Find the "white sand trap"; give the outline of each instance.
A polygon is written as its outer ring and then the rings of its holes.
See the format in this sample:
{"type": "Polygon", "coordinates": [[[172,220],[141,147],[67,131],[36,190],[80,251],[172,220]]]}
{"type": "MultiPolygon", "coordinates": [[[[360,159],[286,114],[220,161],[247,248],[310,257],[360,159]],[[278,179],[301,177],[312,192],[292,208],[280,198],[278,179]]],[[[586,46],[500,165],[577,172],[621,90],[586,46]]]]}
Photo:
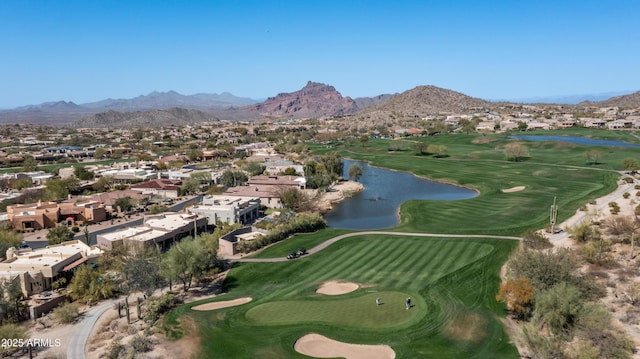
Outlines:
{"type": "Polygon", "coordinates": [[[373,345],[351,344],[338,341],[328,338],[319,334],[312,333],[299,338],[294,345],[294,349],[299,353],[309,356],[319,358],[335,358],[358,359],[393,359],[396,355],[392,348],[387,345],[373,345]]]}
{"type": "Polygon", "coordinates": [[[502,192],[507,193],[509,193],[521,191],[525,189],[525,186],[518,186],[507,189],[502,189],[502,192]]]}
{"type": "Polygon", "coordinates": [[[332,281],[327,281],[320,286],[315,292],[319,294],[330,295],[339,295],[348,293],[354,291],[359,288],[358,284],[352,282],[332,281]]]}
{"type": "Polygon", "coordinates": [[[244,297],[242,298],[234,299],[234,300],[215,302],[207,303],[195,306],[190,309],[200,311],[206,311],[226,308],[241,305],[249,302],[253,299],[250,297],[244,297]]]}

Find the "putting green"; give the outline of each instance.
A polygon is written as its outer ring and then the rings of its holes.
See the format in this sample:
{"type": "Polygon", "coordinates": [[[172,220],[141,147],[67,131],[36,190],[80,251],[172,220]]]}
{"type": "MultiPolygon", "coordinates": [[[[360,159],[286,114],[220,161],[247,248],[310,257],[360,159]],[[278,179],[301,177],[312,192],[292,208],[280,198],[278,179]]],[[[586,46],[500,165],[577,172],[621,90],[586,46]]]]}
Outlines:
{"type": "Polygon", "coordinates": [[[268,302],[251,308],[246,314],[248,320],[259,324],[276,325],[284,325],[313,322],[360,328],[383,328],[388,329],[406,325],[417,321],[425,316],[427,305],[423,299],[403,292],[389,291],[367,293],[356,297],[341,299],[320,300],[316,299],[268,302]],[[405,302],[407,297],[411,297],[411,308],[406,311],[405,302]],[[381,305],[376,305],[375,298],[381,297],[381,305]]]}

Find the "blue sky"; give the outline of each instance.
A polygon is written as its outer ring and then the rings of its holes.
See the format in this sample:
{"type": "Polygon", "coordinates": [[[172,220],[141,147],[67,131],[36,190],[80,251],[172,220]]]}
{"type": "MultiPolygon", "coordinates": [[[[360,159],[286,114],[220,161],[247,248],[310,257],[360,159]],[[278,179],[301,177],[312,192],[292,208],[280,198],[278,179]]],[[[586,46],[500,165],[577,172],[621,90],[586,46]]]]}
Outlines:
{"type": "Polygon", "coordinates": [[[0,10],[0,109],[59,100],[81,103],[110,98],[129,98],[155,91],[174,90],[184,94],[230,92],[236,96],[262,98],[300,89],[309,80],[332,85],[345,96],[358,97],[405,91],[419,85],[434,85],[485,99],[509,99],[640,90],[640,27],[636,24],[640,11],[640,0],[599,1],[585,0],[491,1],[428,1],[349,1],[257,1],[211,0],[207,1],[19,0],[1,0],[0,10]]]}

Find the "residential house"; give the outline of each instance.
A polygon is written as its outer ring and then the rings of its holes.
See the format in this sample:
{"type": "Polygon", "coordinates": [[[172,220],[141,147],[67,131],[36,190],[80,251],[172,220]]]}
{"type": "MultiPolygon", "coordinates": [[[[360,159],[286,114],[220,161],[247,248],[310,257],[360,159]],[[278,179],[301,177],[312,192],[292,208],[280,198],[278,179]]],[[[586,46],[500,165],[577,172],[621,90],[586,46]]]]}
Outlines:
{"type": "Polygon", "coordinates": [[[73,224],[79,222],[83,224],[102,222],[106,219],[106,210],[100,202],[92,201],[83,203],[70,203],[42,202],[27,204],[19,204],[7,206],[7,212],[9,220],[15,229],[24,230],[33,230],[49,228],[54,228],[59,223],[64,221],[68,224],[73,224]]]}
{"type": "Polygon", "coordinates": [[[52,289],[52,283],[60,278],[70,279],[74,269],[81,264],[94,261],[103,253],[98,247],[91,247],[80,241],[74,240],[54,245],[50,245],[40,249],[24,249],[18,250],[12,247],[7,250],[6,260],[0,263],[0,279],[19,282],[21,290],[26,297],[52,289]]]}
{"type": "Polygon", "coordinates": [[[147,247],[152,246],[156,246],[163,250],[167,249],[176,242],[187,236],[194,236],[205,231],[207,226],[207,218],[196,214],[186,213],[165,212],[160,214],[145,216],[144,220],[142,225],[120,229],[112,232],[99,234],[96,236],[98,247],[103,249],[110,250],[121,246],[134,253],[147,247]]]}
{"type": "Polygon", "coordinates": [[[203,197],[201,204],[196,206],[191,206],[187,208],[187,212],[205,216],[210,224],[214,224],[220,221],[230,224],[240,223],[245,224],[252,223],[259,215],[260,198],[256,197],[248,197],[221,195],[211,195],[203,197]]]}
{"type": "Polygon", "coordinates": [[[177,180],[161,179],[154,179],[148,181],[132,185],[130,188],[135,191],[145,194],[155,195],[168,198],[176,198],[180,196],[180,187],[181,181],[177,180]]]}

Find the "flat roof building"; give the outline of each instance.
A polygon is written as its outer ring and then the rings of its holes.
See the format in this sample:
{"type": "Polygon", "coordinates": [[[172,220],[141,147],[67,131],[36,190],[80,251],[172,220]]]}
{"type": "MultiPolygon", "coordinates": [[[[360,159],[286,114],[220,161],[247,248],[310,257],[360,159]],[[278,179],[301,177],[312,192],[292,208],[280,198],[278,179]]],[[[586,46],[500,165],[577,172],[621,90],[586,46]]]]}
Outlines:
{"type": "Polygon", "coordinates": [[[52,282],[64,276],[67,280],[72,276],[72,272],[77,266],[100,256],[104,252],[96,247],[91,247],[80,241],[73,240],[39,249],[21,249],[9,248],[6,253],[7,259],[0,263],[0,280],[19,281],[21,289],[26,297],[51,289],[52,282]]]}
{"type": "Polygon", "coordinates": [[[216,224],[218,221],[230,224],[240,223],[244,224],[251,223],[258,218],[258,211],[260,204],[260,198],[256,197],[227,196],[225,195],[211,195],[204,197],[200,205],[188,207],[187,210],[191,213],[195,213],[207,217],[210,224],[216,224]]]}
{"type": "Polygon", "coordinates": [[[110,250],[118,246],[123,246],[128,250],[134,252],[145,247],[156,245],[163,250],[168,249],[171,245],[185,237],[189,236],[193,236],[206,230],[207,221],[205,217],[196,214],[186,213],[165,212],[160,214],[146,216],[142,225],[133,227],[126,228],[112,232],[96,235],[97,243],[100,248],[110,250]]]}

